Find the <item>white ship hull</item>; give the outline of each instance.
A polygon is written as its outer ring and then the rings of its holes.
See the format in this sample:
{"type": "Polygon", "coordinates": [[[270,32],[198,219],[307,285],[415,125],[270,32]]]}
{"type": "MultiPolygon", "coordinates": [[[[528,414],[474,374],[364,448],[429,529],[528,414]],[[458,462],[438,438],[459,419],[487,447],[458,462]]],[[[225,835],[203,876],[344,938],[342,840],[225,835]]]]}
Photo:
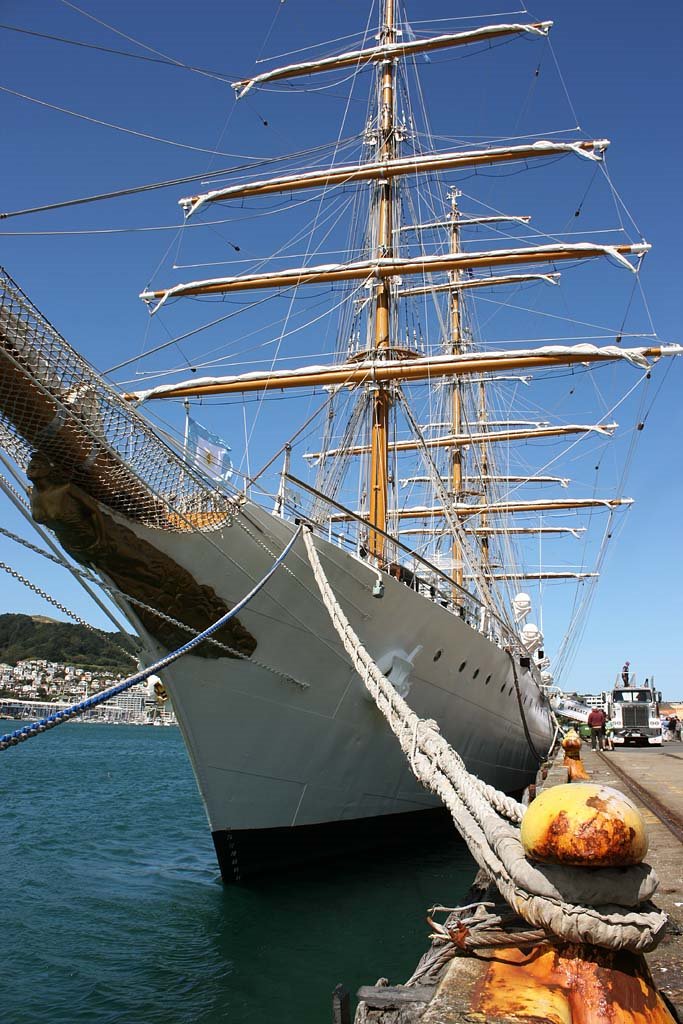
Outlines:
{"type": "MultiPolygon", "coordinates": [[[[347,823],[355,836],[366,825],[408,822],[396,817],[441,806],[415,780],[398,745],[347,658],[322,602],[301,539],[272,579],[240,615],[240,621],[258,641],[252,660],[187,656],[163,673],[203,798],[225,880],[234,880],[271,863],[274,846],[298,859],[305,848],[337,833],[334,824],[347,823]]],[[[384,596],[378,600],[372,593],[377,574],[367,563],[319,538],[316,544],[336,596],[364,644],[386,672],[395,658],[412,659],[414,667],[407,681],[407,701],[420,716],[437,720],[442,732],[477,776],[507,792],[520,791],[532,778],[538,764],[523,728],[510,655],[436,602],[386,575],[384,596]]],[[[294,525],[248,503],[232,526],[208,533],[174,534],[128,524],[141,537],[161,549],[232,606],[263,576],[292,535],[294,525]]],[[[538,753],[546,753],[552,734],[550,710],[530,671],[516,664],[529,736],[538,753]]],[[[153,657],[162,652],[130,610],[126,609],[153,657]]]]}

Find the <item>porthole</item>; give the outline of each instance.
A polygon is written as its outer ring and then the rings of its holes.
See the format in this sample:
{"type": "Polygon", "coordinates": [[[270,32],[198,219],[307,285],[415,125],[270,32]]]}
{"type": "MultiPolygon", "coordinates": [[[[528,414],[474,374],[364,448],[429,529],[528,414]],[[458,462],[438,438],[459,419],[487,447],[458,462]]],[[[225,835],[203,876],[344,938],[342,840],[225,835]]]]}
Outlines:
{"type": "Polygon", "coordinates": [[[436,662],[440,659],[443,653],[443,649],[438,649],[440,650],[437,650],[433,657],[433,661],[436,662]]]}
{"type": "Polygon", "coordinates": [[[459,672],[462,672],[465,668],[467,664],[467,661],[463,661],[460,665],[459,668],[459,672]]]}
{"type": "Polygon", "coordinates": [[[485,681],[485,685],[488,685],[491,680],[491,676],[490,674],[486,677],[485,681]]]}
{"type": "Polygon", "coordinates": [[[480,670],[478,667],[474,672],[473,675],[473,679],[475,679],[478,677],[480,670]]]}
{"type": "Polygon", "coordinates": [[[501,687],[500,692],[503,693],[505,689],[505,685],[504,683],[501,687]]]}
{"type": "Polygon", "coordinates": [[[513,691],[513,686],[510,686],[508,693],[510,695],[512,695],[513,691]]]}

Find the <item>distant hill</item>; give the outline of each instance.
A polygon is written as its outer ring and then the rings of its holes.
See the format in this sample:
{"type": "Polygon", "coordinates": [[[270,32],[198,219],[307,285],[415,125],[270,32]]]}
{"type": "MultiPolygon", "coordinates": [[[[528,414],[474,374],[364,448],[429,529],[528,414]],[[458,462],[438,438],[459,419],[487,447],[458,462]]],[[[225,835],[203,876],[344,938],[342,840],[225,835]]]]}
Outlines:
{"type": "Polygon", "coordinates": [[[113,672],[129,673],[135,663],[118,648],[122,647],[133,652],[137,649],[137,642],[134,637],[125,637],[116,632],[91,631],[80,625],[50,619],[44,616],[33,616],[22,614],[7,613],[0,615],[0,662],[14,666],[19,660],[38,659],[64,663],[87,669],[103,669],[113,672]]]}

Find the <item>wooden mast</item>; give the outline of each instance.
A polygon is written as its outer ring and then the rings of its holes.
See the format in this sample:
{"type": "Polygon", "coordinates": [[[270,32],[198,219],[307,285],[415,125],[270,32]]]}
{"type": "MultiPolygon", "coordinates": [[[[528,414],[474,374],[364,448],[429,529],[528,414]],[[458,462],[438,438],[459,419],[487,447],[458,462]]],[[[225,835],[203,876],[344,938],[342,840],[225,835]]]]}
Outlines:
{"type": "MultiPolygon", "coordinates": [[[[486,573],[490,570],[489,535],[488,532],[481,535],[481,563],[482,571],[486,573]]],[[[483,425],[486,421],[487,415],[487,407],[486,384],[483,380],[479,382],[479,420],[483,425]]],[[[488,445],[483,442],[481,446],[480,463],[481,478],[486,478],[489,474],[488,451],[488,445]]],[[[488,525],[488,519],[485,512],[481,514],[480,525],[484,528],[488,525]]]]}
{"type": "MultiPolygon", "coordinates": [[[[458,286],[461,277],[460,270],[451,270],[449,284],[453,286],[450,295],[450,324],[451,336],[450,351],[454,354],[461,354],[463,350],[463,343],[461,309],[461,295],[458,286]]],[[[463,451],[461,446],[454,446],[451,450],[451,485],[452,499],[455,503],[461,499],[463,475],[462,469],[463,451]]],[[[456,435],[460,434],[462,425],[462,392],[460,379],[456,377],[452,383],[452,433],[456,435]]],[[[460,228],[458,220],[458,191],[454,188],[451,193],[450,252],[457,253],[460,249],[460,228]]],[[[451,574],[459,588],[463,583],[463,551],[458,539],[454,534],[452,545],[452,567],[451,574]]],[[[459,592],[456,586],[453,593],[454,601],[458,599],[459,592]]]]}
{"type": "MultiPolygon", "coordinates": [[[[392,401],[390,385],[376,382],[373,388],[369,495],[369,518],[370,528],[368,546],[370,555],[381,563],[385,560],[385,539],[388,498],[388,438],[389,418],[392,401]],[[372,529],[376,526],[382,532],[372,529]]],[[[394,62],[390,58],[382,63],[378,100],[378,160],[390,161],[395,153],[394,108],[394,62]]],[[[393,180],[388,178],[378,184],[377,237],[377,259],[393,257],[393,180]]],[[[385,278],[377,281],[376,289],[374,345],[376,358],[390,347],[391,307],[390,281],[385,278]]],[[[384,0],[383,24],[381,30],[381,42],[386,45],[395,42],[394,9],[396,0],[384,0]]]]}

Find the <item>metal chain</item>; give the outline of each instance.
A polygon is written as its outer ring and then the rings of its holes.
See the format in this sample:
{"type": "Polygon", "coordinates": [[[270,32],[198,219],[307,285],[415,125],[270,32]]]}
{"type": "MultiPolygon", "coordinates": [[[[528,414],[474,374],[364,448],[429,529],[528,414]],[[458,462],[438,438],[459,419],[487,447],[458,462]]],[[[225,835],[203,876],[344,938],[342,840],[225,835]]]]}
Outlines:
{"type": "MultiPolygon", "coordinates": [[[[80,625],[101,637],[102,631],[93,626],[58,601],[46,592],[23,576],[4,562],[0,562],[0,568],[42,598],[80,625]]],[[[115,642],[111,641],[114,647],[115,647],[133,661],[137,662],[137,657],[115,642]]]]}
{"type": "Polygon", "coordinates": [[[206,629],[175,650],[168,653],[151,665],[112,687],[35,723],[0,737],[0,751],[6,750],[64,722],[109,700],[161,671],[190,652],[238,614],[260,591],[270,580],[300,536],[302,528],[300,526],[289,542],[262,579],[239,601],[227,612],[206,629]]]}
{"type": "Polygon", "coordinates": [[[2,486],[14,495],[14,496],[24,508],[29,509],[30,506],[25,494],[23,494],[15,487],[11,484],[5,475],[0,473],[0,479],[2,482],[2,486]]]}
{"type": "MultiPolygon", "coordinates": [[[[0,533],[6,537],[62,567],[66,567],[77,576],[100,587],[111,595],[118,597],[146,611],[173,626],[195,636],[197,632],[194,628],[176,619],[115,587],[105,583],[96,576],[72,565],[23,538],[0,526],[0,533]]],[[[249,662],[289,683],[293,683],[303,689],[308,689],[310,685],[276,669],[228,645],[210,637],[205,641],[233,656],[249,662]]],[[[22,578],[21,581],[73,618],[90,629],[94,628],[83,622],[22,578]]],[[[7,571],[16,576],[13,570],[6,568],[7,571]]]]}
{"type": "MultiPolygon", "coordinates": [[[[247,535],[271,557],[275,557],[275,555],[266,544],[266,543],[259,539],[243,522],[243,518],[238,511],[234,521],[247,535]]],[[[298,582],[301,582],[293,571],[286,566],[282,566],[290,576],[298,582]]]]}

